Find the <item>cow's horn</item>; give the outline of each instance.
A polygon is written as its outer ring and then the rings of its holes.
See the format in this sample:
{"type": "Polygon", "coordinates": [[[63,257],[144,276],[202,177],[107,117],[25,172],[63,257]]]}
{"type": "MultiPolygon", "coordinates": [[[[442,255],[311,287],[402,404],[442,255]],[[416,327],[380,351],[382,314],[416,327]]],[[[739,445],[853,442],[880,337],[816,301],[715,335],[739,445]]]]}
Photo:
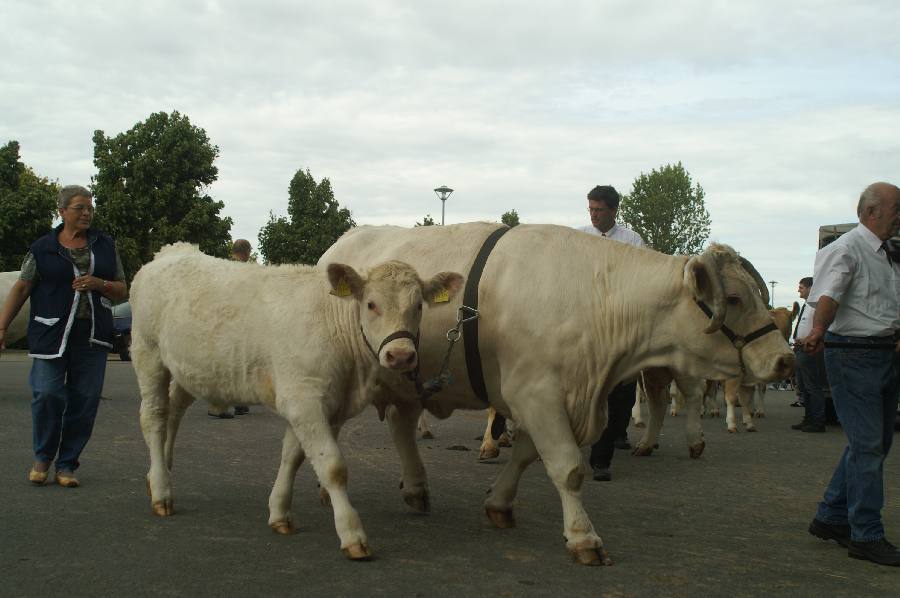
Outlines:
{"type": "Polygon", "coordinates": [[[745,271],[749,273],[758,286],[764,305],[768,306],[770,302],[770,298],[767,286],[764,280],[756,269],[749,260],[741,256],[738,256],[741,264],[745,271]]]}
{"type": "Polygon", "coordinates": [[[711,308],[712,314],[708,325],[704,332],[709,334],[719,330],[722,326],[724,322],[726,311],[726,304],[724,288],[720,269],[721,267],[715,253],[708,250],[707,251],[695,257],[703,266],[706,272],[710,287],[712,304],[711,308]]]}

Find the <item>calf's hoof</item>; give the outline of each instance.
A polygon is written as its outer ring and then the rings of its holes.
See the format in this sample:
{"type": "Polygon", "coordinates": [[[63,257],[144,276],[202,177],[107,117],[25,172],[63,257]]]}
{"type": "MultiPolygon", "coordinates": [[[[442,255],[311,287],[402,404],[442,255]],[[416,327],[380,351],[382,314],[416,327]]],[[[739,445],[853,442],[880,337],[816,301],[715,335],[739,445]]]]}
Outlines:
{"type": "Polygon", "coordinates": [[[485,513],[494,525],[496,527],[500,529],[507,529],[515,527],[515,519],[512,509],[502,510],[489,507],[485,507],[485,513]]]}
{"type": "Polygon", "coordinates": [[[754,417],[759,418],[764,418],[766,417],[765,412],[759,411],[753,414],[754,417]]]}
{"type": "Polygon", "coordinates": [[[498,440],[498,447],[512,447],[509,436],[505,431],[498,440]]]}
{"type": "Polygon", "coordinates": [[[695,459],[699,458],[702,454],[705,448],[705,440],[698,443],[689,446],[689,454],[690,458],[695,459]]]}
{"type": "Polygon", "coordinates": [[[430,430],[426,430],[428,431],[423,432],[421,438],[424,439],[435,439],[433,434],[430,430]]]}
{"type": "Polygon", "coordinates": [[[357,543],[358,544],[353,544],[341,549],[345,556],[351,560],[360,561],[367,561],[373,559],[373,553],[371,549],[367,544],[357,543]]]}
{"type": "Polygon", "coordinates": [[[406,495],[403,497],[404,501],[414,512],[426,514],[430,512],[430,499],[427,492],[422,494],[406,495]]]}
{"type": "Polygon", "coordinates": [[[601,547],[597,548],[584,548],[573,550],[573,557],[578,564],[590,566],[611,566],[613,563],[606,550],[601,547]]]}
{"type": "Polygon", "coordinates": [[[736,427],[728,427],[728,432],[731,433],[736,433],[737,431],[736,427]]]}
{"type": "Polygon", "coordinates": [[[296,531],[291,521],[284,520],[280,520],[269,524],[273,532],[283,535],[291,535],[297,532],[296,531]]]}
{"type": "Polygon", "coordinates": [[[493,447],[482,448],[479,456],[479,460],[485,460],[492,459],[498,457],[500,452],[498,447],[492,446],[493,447]]]}
{"type": "Polygon", "coordinates": [[[632,454],[635,456],[650,456],[653,451],[653,447],[643,445],[639,445],[633,450],[632,454]]]}
{"type": "Polygon", "coordinates": [[[757,429],[753,426],[747,426],[746,431],[749,432],[757,432],[757,429]]]}
{"type": "Polygon", "coordinates": [[[170,516],[174,514],[174,510],[172,500],[166,501],[157,501],[152,503],[152,510],[155,515],[162,517],[170,516]]]}

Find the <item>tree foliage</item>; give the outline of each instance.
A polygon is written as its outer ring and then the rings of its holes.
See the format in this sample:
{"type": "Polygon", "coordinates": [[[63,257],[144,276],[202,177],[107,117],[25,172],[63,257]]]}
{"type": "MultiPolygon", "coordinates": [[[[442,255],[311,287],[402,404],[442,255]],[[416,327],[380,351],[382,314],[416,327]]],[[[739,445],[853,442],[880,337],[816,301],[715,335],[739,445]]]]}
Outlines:
{"type": "Polygon", "coordinates": [[[519,217],[515,209],[505,212],[501,217],[501,222],[505,224],[510,227],[514,227],[520,224],[519,217]]]}
{"type": "Polygon", "coordinates": [[[56,210],[56,198],[59,188],[56,183],[35,174],[33,170],[20,161],[19,144],[15,141],[10,141],[0,149],[0,271],[11,271],[20,269],[22,262],[30,244],[51,229],[56,210]]]}
{"type": "Polygon", "coordinates": [[[269,222],[259,232],[259,250],[267,264],[295,263],[315,264],[324,252],[345,232],[355,225],[349,210],[340,207],[334,196],[330,181],[325,177],[318,184],[309,171],[300,169],[296,173],[289,184],[288,217],[277,217],[270,212],[269,222]]]}
{"type": "Polygon", "coordinates": [[[94,163],[99,171],[93,180],[96,208],[96,225],[110,233],[116,240],[127,278],[131,280],[141,265],[148,262],[162,245],[178,241],[185,241],[198,244],[202,252],[219,257],[228,257],[232,219],[218,215],[225,205],[206,194],[206,189],[217,179],[218,169],[213,164],[219,153],[218,147],[212,144],[203,129],[192,125],[187,116],[176,111],[171,114],[155,113],[129,130],[114,137],[107,137],[101,129],[94,132],[94,163]]]}
{"type": "Polygon", "coordinates": [[[422,223],[416,222],[415,226],[431,226],[435,225],[435,222],[433,218],[432,218],[430,214],[427,214],[423,219],[422,223]]]}
{"type": "Polygon", "coordinates": [[[710,228],[710,218],[704,202],[704,192],[699,183],[694,186],[690,176],[680,162],[675,165],[666,165],[647,174],[642,173],[634,182],[631,194],[622,198],[619,208],[619,217],[630,227],[642,237],[647,245],[658,251],[669,254],[698,254],[709,236],[710,228]]]}

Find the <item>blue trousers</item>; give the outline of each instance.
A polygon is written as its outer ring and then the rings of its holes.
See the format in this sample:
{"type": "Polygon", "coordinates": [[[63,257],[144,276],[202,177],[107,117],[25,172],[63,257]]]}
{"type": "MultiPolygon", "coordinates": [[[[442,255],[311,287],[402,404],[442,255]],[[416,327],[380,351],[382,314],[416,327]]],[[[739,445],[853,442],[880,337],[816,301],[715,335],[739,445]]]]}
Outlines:
{"type": "Polygon", "coordinates": [[[795,374],[800,393],[805,409],[805,414],[810,423],[825,425],[826,421],[826,400],[824,391],[828,383],[825,373],[823,358],[821,354],[810,355],[801,348],[797,348],[795,352],[795,374]]]}
{"type": "MultiPolygon", "coordinates": [[[[900,381],[900,369],[896,353],[889,350],[834,348],[826,348],[825,361],[835,409],[849,441],[818,507],[817,518],[830,524],[850,524],[852,541],[863,542],[877,540],[885,536],[881,515],[884,502],[883,463],[892,445],[900,381]]],[[[825,341],[867,343],[877,342],[872,339],[840,336],[828,332],[825,341]]]]}
{"type": "Polygon", "coordinates": [[[36,460],[47,462],[56,461],[56,470],[75,471],[79,465],[79,457],[91,436],[103,386],[108,353],[107,349],[89,344],[90,321],[76,319],[70,334],[68,344],[63,356],[55,359],[34,359],[30,376],[33,397],[31,403],[32,416],[33,448],[36,460]]]}

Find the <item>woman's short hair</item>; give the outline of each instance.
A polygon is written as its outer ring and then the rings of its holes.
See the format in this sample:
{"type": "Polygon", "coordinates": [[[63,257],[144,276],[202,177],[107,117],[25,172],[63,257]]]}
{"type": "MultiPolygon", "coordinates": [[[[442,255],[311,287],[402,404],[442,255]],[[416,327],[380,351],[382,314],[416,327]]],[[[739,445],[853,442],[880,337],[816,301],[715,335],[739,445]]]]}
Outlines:
{"type": "Polygon", "coordinates": [[[59,209],[64,209],[68,207],[74,197],[81,196],[91,200],[93,197],[91,192],[83,186],[77,185],[68,185],[61,188],[58,195],[57,203],[59,209]]]}

